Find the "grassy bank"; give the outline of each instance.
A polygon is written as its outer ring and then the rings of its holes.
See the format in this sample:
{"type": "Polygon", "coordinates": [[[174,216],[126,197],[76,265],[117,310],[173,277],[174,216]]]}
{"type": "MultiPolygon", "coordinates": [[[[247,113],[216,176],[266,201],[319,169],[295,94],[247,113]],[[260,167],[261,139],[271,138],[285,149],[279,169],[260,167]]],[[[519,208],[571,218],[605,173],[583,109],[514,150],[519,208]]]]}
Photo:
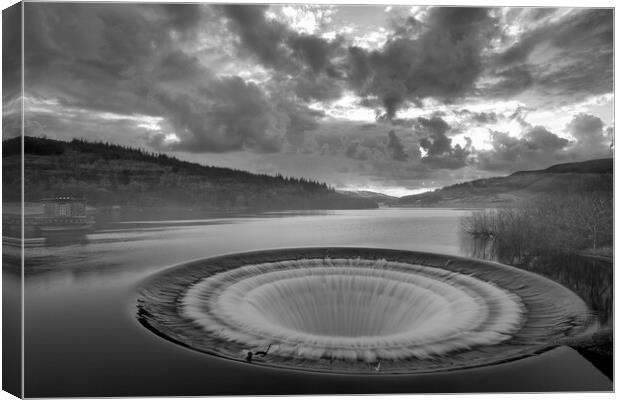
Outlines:
{"type": "Polygon", "coordinates": [[[545,253],[586,253],[610,256],[613,244],[613,199],[609,190],[577,190],[571,193],[567,192],[546,195],[523,201],[512,207],[475,211],[461,221],[462,230],[473,236],[492,239],[499,248],[508,249],[514,254],[524,257],[545,253]]]}

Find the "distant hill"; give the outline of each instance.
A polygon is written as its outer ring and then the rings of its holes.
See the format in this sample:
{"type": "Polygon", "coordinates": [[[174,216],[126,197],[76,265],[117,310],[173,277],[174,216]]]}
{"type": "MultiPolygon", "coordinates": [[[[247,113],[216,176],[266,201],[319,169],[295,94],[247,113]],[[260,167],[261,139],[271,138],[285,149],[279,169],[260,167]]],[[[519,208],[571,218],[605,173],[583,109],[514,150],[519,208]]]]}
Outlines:
{"type": "Polygon", "coordinates": [[[389,205],[395,204],[399,201],[399,197],[391,196],[385,194],[371,191],[361,190],[337,190],[337,192],[348,196],[357,197],[374,201],[374,202],[389,205]]]}
{"type": "MultiPolygon", "coordinates": [[[[132,207],[179,207],[203,210],[235,210],[336,209],[377,208],[373,200],[338,193],[326,184],[306,179],[251,173],[244,171],[202,165],[179,160],[170,156],[117,145],[76,140],[70,142],[31,137],[24,137],[25,201],[34,203],[45,197],[60,195],[74,195],[85,196],[89,205],[101,207],[111,206],[132,207]]],[[[21,137],[3,141],[3,202],[19,201],[20,169],[21,137]]]]}
{"type": "Polygon", "coordinates": [[[470,181],[415,195],[401,197],[397,203],[402,206],[444,206],[483,207],[510,204],[542,194],[582,191],[603,190],[611,192],[613,188],[613,159],[598,159],[593,160],[555,165],[543,170],[525,171],[519,171],[505,177],[495,177],[470,181]]]}
{"type": "Polygon", "coordinates": [[[597,159],[580,162],[557,164],[543,170],[519,171],[512,174],[513,176],[517,175],[530,174],[567,173],[586,174],[613,174],[613,158],[605,158],[603,159],[597,159]]]}

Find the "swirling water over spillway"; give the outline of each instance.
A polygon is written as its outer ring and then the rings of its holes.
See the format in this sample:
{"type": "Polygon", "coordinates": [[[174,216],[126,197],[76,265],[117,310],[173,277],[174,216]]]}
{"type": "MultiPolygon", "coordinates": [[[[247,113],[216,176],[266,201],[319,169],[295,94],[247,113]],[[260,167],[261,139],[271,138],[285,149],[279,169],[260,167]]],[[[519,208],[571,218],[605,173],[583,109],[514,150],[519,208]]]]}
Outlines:
{"type": "Polygon", "coordinates": [[[146,284],[139,298],[139,314],[141,322],[160,335],[197,350],[237,360],[245,360],[248,352],[256,353],[252,360],[256,364],[323,371],[385,373],[422,372],[485,365],[534,354],[584,332],[593,322],[583,301],[567,289],[542,277],[504,265],[467,259],[422,253],[373,249],[322,248],[279,250],[240,254],[198,261],[167,270],[146,284]]]}

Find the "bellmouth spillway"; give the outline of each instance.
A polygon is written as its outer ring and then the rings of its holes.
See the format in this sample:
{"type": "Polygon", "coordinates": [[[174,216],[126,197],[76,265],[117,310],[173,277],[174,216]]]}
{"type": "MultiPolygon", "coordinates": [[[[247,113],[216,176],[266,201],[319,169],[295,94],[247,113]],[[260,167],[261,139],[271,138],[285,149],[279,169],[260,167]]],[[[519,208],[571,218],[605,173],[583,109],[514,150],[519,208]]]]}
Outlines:
{"type": "Polygon", "coordinates": [[[496,363],[537,353],[585,331],[594,322],[584,302],[566,288],[543,277],[500,264],[443,255],[380,249],[329,248],[275,250],[238,254],[196,261],[167,270],[150,280],[142,289],[138,300],[140,321],[159,335],[199,351],[236,360],[271,366],[321,371],[367,373],[413,373],[463,368],[496,363]]]}

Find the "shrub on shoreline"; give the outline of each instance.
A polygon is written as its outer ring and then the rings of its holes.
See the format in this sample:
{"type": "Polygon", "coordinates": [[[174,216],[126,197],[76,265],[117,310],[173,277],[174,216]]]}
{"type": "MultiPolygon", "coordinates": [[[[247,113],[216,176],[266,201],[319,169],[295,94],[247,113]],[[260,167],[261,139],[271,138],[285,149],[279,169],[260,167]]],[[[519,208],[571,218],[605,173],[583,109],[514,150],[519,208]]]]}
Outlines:
{"type": "Polygon", "coordinates": [[[613,246],[613,200],[611,194],[604,191],[585,192],[580,191],[575,193],[565,193],[539,196],[522,202],[513,207],[475,211],[460,222],[462,230],[472,236],[493,240],[499,249],[510,249],[513,254],[521,256],[549,253],[579,253],[585,250],[594,251],[602,247],[613,246]]]}

